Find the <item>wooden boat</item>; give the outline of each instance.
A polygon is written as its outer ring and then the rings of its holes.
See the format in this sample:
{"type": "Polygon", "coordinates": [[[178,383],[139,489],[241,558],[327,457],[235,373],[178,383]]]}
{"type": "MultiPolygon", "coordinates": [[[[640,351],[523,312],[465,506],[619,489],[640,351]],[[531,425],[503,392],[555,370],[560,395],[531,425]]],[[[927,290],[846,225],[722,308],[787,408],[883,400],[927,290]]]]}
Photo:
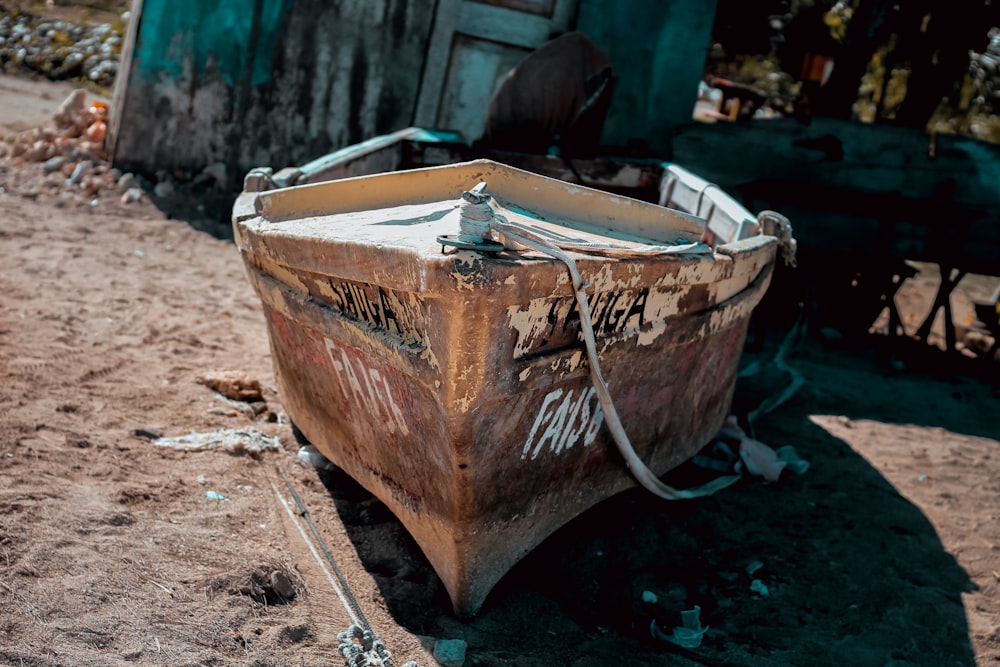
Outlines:
{"type": "Polygon", "coordinates": [[[635,467],[659,476],[689,458],[717,432],[728,412],[750,313],[769,285],[780,239],[721,191],[673,164],[578,162],[572,169],[592,174],[606,189],[651,193],[678,210],[540,175],[545,169],[566,170],[559,158],[507,156],[505,162],[523,161],[530,171],[487,159],[453,163],[466,150],[454,136],[412,128],[359,144],[294,170],[251,170],[233,210],[234,235],[267,320],[277,381],[287,413],[304,435],[325,455],[385,503],[411,533],[442,580],[460,617],[476,614],[493,586],[514,564],[566,522],[602,500],[636,485],[635,467]],[[582,340],[585,319],[591,324],[595,354],[636,459],[627,463],[609,432],[610,417],[600,398],[582,340]],[[579,311],[567,265],[520,243],[526,238],[550,239],[575,261],[590,313],[579,311]],[[471,236],[466,224],[473,209],[517,228],[510,234],[471,236]]]}

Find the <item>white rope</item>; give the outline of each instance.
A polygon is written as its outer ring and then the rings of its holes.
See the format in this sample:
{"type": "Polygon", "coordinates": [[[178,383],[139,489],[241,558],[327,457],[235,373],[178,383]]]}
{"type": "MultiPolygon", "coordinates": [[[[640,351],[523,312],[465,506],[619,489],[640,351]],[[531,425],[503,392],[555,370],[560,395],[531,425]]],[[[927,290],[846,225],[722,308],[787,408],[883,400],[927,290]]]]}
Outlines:
{"type": "Polygon", "coordinates": [[[567,266],[572,281],[588,356],[591,378],[613,440],[635,479],[646,489],[659,497],[670,500],[691,499],[711,495],[741,479],[740,475],[719,477],[701,486],[688,489],[677,489],[662,482],[639,457],[631,443],[619,417],[606,383],[602,376],[587,296],[585,290],[586,286],[572,257],[555,245],[524,227],[510,223],[500,216],[495,216],[491,223],[493,229],[517,243],[562,261],[567,266]]]}
{"type": "Polygon", "coordinates": [[[327,578],[331,586],[337,595],[348,614],[353,624],[360,627],[362,622],[354,612],[351,606],[345,596],[343,591],[323,562],[313,543],[300,523],[288,502],[278,489],[272,480],[271,485],[276,495],[302,537],[320,568],[327,578]]]}
{"type": "MultiPolygon", "coordinates": [[[[518,250],[531,249],[564,262],[570,274],[589,362],[591,379],[613,441],[633,476],[642,487],[659,497],[670,500],[692,499],[711,495],[741,479],[741,474],[719,477],[703,485],[687,489],[677,489],[662,482],[639,457],[631,443],[618,414],[601,371],[586,287],[575,261],[565,250],[621,257],[713,252],[709,246],[701,242],[664,246],[644,246],[640,247],[586,242],[551,241],[527,226],[509,222],[503,215],[496,215],[489,203],[484,182],[464,193],[459,203],[460,239],[472,242],[482,242],[496,236],[506,249],[518,250]]],[[[794,241],[786,218],[774,214],[767,219],[787,249],[786,261],[794,264],[794,241]]],[[[802,384],[801,376],[783,363],[785,346],[775,360],[780,367],[789,371],[793,379],[792,385],[777,399],[766,406],[760,406],[754,416],[761,410],[771,410],[794,394],[802,384]]],[[[699,205],[708,187],[718,187],[710,184],[699,194],[699,205]]]]}
{"type": "Polygon", "coordinates": [[[554,243],[526,225],[510,222],[502,215],[497,215],[489,203],[490,196],[484,192],[486,184],[481,183],[471,190],[464,192],[457,204],[459,215],[459,241],[471,243],[480,243],[490,240],[492,230],[501,231],[501,228],[512,231],[502,233],[508,237],[503,246],[509,250],[520,250],[514,236],[527,235],[543,244],[545,248],[529,247],[544,253],[553,248],[614,257],[643,257],[668,254],[707,254],[712,252],[712,248],[701,241],[689,241],[669,245],[637,244],[622,245],[605,242],[577,241],[562,239],[554,243]]]}
{"type": "Polygon", "coordinates": [[[462,196],[458,203],[459,217],[459,240],[468,243],[481,243],[489,236],[490,228],[490,223],[494,216],[493,211],[488,202],[488,196],[484,192],[486,185],[484,181],[469,191],[463,192],[462,196]]]}

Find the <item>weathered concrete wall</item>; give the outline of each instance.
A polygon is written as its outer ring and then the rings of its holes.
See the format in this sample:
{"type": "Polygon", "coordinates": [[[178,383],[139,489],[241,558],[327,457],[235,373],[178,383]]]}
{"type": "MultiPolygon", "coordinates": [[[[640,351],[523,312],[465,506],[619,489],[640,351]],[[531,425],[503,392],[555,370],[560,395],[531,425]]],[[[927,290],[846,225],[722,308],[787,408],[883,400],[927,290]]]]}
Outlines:
{"type": "Polygon", "coordinates": [[[264,165],[278,167],[303,163],[331,150],[409,125],[414,107],[433,13],[422,4],[403,0],[252,0],[145,0],[138,2],[133,49],[114,96],[111,152],[116,165],[149,173],[164,169],[198,169],[214,162],[227,163],[231,179],[238,180],[247,169],[264,165]]]}
{"type": "MultiPolygon", "coordinates": [[[[216,162],[226,163],[231,184],[237,184],[248,168],[300,165],[327,152],[411,125],[414,115],[437,3],[426,0],[134,0],[134,17],[112,108],[110,147],[115,165],[151,174],[161,170],[197,170],[216,162]]],[[[605,127],[604,142],[623,145],[633,138],[646,141],[652,151],[667,157],[674,128],[689,121],[710,39],[716,0],[580,0],[577,27],[586,32],[611,56],[619,81],[605,127]]]]}
{"type": "Polygon", "coordinates": [[[578,29],[588,34],[609,55],[619,79],[602,137],[604,144],[624,145],[633,139],[644,140],[655,153],[669,155],[671,136],[676,127],[690,122],[710,42],[717,0],[583,0],[579,9],[578,29]]]}

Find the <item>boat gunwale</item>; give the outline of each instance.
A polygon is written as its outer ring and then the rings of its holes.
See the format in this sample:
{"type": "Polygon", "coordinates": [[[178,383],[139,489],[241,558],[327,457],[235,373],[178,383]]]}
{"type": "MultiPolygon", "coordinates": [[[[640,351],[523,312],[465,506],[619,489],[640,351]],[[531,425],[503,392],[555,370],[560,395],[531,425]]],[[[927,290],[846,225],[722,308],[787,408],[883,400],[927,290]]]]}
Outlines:
{"type": "MultiPolygon", "coordinates": [[[[552,214],[559,218],[572,218],[599,227],[613,226],[620,231],[629,231],[629,227],[645,224],[656,230],[672,233],[700,235],[705,222],[684,212],[629,197],[571,183],[490,160],[480,159],[455,164],[407,169],[287,187],[252,194],[253,208],[262,223],[273,224],[315,217],[324,217],[364,210],[381,209],[397,205],[442,202],[452,198],[457,202],[463,192],[485,180],[488,192],[505,201],[513,201],[520,207],[552,214]],[[573,207],[566,211],[555,210],[550,202],[554,197],[573,197],[573,207]]],[[[250,219],[242,219],[238,223],[246,225],[250,219]]]]}

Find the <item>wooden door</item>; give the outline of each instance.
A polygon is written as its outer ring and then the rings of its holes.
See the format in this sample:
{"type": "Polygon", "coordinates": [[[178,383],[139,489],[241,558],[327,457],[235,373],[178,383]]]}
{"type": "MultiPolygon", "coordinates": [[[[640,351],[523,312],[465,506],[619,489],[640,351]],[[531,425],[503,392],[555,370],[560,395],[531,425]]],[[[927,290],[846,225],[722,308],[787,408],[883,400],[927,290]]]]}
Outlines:
{"type": "Polygon", "coordinates": [[[577,0],[440,0],[423,75],[414,122],[418,126],[457,130],[470,142],[480,137],[485,124],[488,102],[503,76],[525,56],[557,34],[570,30],[575,18],[577,0]]]}

